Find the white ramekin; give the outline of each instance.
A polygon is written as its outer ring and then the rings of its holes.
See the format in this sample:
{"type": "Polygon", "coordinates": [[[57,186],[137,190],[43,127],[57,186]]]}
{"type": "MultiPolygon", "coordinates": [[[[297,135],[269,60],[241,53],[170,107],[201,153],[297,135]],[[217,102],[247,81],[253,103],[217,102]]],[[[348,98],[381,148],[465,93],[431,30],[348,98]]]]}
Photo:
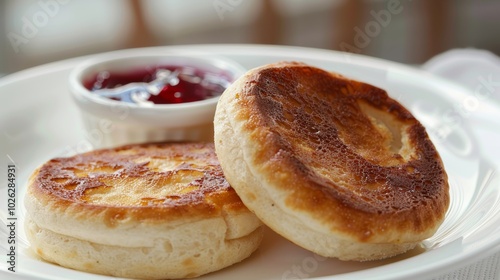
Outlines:
{"type": "Polygon", "coordinates": [[[134,143],[168,141],[213,141],[213,119],[219,96],[199,101],[176,104],[157,104],[147,107],[101,97],[84,87],[84,82],[94,77],[101,71],[120,72],[158,65],[186,65],[208,70],[222,70],[230,75],[231,82],[235,80],[246,71],[242,66],[235,62],[226,58],[196,53],[191,54],[183,53],[153,53],[149,51],[141,52],[137,50],[131,52],[110,53],[96,56],[82,63],[72,70],[69,77],[69,85],[72,96],[78,106],[81,110],[84,123],[88,135],[100,136],[91,138],[93,148],[102,148],[134,143]]]}

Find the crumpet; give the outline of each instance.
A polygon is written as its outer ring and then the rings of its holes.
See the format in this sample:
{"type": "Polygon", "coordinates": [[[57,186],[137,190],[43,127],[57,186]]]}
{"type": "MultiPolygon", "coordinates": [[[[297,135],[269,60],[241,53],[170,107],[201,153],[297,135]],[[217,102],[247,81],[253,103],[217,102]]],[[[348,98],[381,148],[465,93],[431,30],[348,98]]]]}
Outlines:
{"type": "Polygon", "coordinates": [[[412,114],[382,89],[304,64],[283,62],[263,66],[249,71],[224,92],[218,104],[215,117],[215,145],[217,154],[226,177],[247,207],[251,210],[268,226],[281,235],[304,248],[326,257],[336,257],[343,260],[370,260],[386,258],[407,251],[424,239],[434,234],[444,219],[449,203],[447,176],[439,155],[424,128],[412,114]]]}
{"type": "Polygon", "coordinates": [[[25,199],[27,211],[27,234],[34,251],[44,259],[67,267],[89,272],[124,277],[157,279],[193,277],[221,269],[247,258],[260,244],[262,237],[261,222],[244,205],[226,180],[215,154],[213,143],[160,143],[131,145],[110,149],[99,150],[64,158],[52,159],[37,169],[31,177],[25,199]]]}

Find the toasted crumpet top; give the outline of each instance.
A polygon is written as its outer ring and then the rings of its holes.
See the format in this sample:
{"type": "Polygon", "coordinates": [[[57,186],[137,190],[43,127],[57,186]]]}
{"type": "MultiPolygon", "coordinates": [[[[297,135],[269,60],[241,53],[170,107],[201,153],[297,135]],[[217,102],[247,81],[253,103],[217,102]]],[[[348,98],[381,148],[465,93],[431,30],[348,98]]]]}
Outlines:
{"type": "Polygon", "coordinates": [[[447,177],[441,159],[422,125],[402,105],[390,98],[384,90],[303,64],[282,62],[258,68],[249,72],[230,91],[233,116],[235,121],[242,125],[238,135],[245,146],[245,158],[254,174],[278,200],[283,197],[283,207],[296,213],[299,218],[361,242],[408,242],[421,240],[432,235],[443,220],[449,204],[447,177]]]}
{"type": "Polygon", "coordinates": [[[35,198],[44,207],[42,211],[63,213],[77,220],[95,220],[102,219],[107,226],[112,228],[119,223],[134,222],[148,223],[179,222],[189,222],[223,215],[223,211],[235,214],[249,212],[224,177],[216,157],[212,143],[159,143],[155,144],[130,145],[112,149],[97,150],[67,158],[55,158],[42,165],[31,177],[28,195],[35,198]]]}

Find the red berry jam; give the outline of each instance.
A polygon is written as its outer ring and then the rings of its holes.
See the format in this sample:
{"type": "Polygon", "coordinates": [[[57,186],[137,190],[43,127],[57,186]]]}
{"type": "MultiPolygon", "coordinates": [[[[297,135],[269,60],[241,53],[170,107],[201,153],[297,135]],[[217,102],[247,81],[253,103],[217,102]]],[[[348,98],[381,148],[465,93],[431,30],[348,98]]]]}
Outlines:
{"type": "Polygon", "coordinates": [[[168,66],[151,67],[140,69],[133,69],[127,72],[111,72],[103,71],[83,84],[86,88],[96,93],[111,99],[137,103],[146,102],[157,104],[174,104],[190,102],[202,100],[220,95],[224,91],[231,81],[228,73],[222,71],[215,73],[192,67],[182,66],[168,66]],[[131,97],[131,95],[141,96],[142,100],[137,101],[138,97],[131,97]],[[135,86],[134,90],[130,90],[131,86],[135,86]],[[111,95],[109,90],[113,90],[111,95]]]}

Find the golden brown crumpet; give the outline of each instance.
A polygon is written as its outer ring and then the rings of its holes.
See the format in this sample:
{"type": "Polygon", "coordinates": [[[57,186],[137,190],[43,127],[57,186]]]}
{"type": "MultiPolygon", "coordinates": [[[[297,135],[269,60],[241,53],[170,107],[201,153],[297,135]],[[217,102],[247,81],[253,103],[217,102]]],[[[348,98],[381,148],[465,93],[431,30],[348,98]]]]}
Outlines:
{"type": "Polygon", "coordinates": [[[243,260],[256,250],[262,238],[261,222],[244,205],[226,180],[218,161],[212,143],[157,143],[153,144],[130,145],[112,149],[97,150],[67,158],[57,158],[49,161],[36,170],[30,179],[26,197],[27,219],[26,226],[28,237],[35,252],[46,260],[67,267],[89,272],[124,277],[157,279],[193,277],[220,269],[243,260]]]}
{"type": "Polygon", "coordinates": [[[447,177],[441,159],[422,125],[400,104],[391,98],[382,89],[304,64],[283,62],[263,66],[249,71],[226,90],[219,101],[214,122],[216,151],[226,177],[247,207],[272,229],[295,243],[320,255],[348,260],[368,260],[379,259],[402,253],[412,248],[420,241],[431,236],[443,221],[449,204],[447,177]]]}

